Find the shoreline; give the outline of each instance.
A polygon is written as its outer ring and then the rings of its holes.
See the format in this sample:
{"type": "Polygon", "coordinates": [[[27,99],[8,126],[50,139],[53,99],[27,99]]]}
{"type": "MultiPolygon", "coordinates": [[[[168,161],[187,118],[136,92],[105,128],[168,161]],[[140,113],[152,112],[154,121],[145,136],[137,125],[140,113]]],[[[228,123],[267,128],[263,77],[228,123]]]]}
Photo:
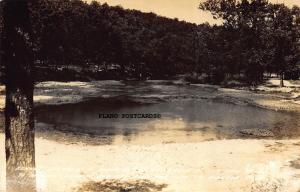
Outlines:
{"type": "MultiPolygon", "coordinates": [[[[225,88],[220,86],[207,84],[189,84],[186,82],[178,80],[154,80],[144,81],[147,83],[153,83],[154,85],[157,83],[167,83],[178,86],[182,85],[185,86],[193,86],[211,90],[216,92],[216,96],[208,98],[209,99],[223,100],[239,105],[251,105],[262,108],[277,111],[300,112],[300,80],[298,84],[294,84],[289,81],[285,81],[286,86],[282,88],[279,85],[279,80],[275,79],[269,79],[266,83],[254,88],[249,87],[229,88],[225,88]]],[[[99,97],[106,98],[113,97],[119,95],[110,95],[102,92],[106,87],[113,86],[111,87],[125,85],[123,81],[109,80],[100,81],[82,82],[78,81],[64,82],[48,81],[39,83],[35,85],[34,98],[35,106],[50,105],[57,105],[78,103],[87,100],[99,97]]],[[[0,110],[3,111],[5,103],[5,95],[3,95],[5,88],[4,86],[0,86],[0,110]]],[[[157,99],[165,99],[158,96],[160,95],[150,95],[157,99]]],[[[199,94],[199,98],[207,99],[199,94]]]]}

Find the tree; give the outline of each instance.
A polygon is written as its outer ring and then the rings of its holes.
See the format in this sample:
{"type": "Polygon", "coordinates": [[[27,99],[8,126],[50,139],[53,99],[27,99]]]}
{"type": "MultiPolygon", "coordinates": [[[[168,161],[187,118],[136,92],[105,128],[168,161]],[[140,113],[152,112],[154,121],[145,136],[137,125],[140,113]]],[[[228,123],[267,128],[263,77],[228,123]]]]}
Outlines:
{"type": "Polygon", "coordinates": [[[273,43],[274,55],[273,64],[275,68],[276,68],[280,75],[280,84],[282,88],[284,85],[283,81],[285,73],[290,68],[296,63],[295,59],[296,45],[297,38],[295,35],[295,31],[293,31],[293,17],[292,12],[289,8],[282,4],[274,5],[271,8],[273,14],[272,33],[273,43]]]}
{"type": "Polygon", "coordinates": [[[33,70],[32,38],[32,34],[30,22],[30,15],[29,4],[33,2],[29,0],[5,0],[3,9],[4,15],[3,50],[3,61],[5,68],[6,100],[5,109],[5,137],[6,165],[6,170],[7,192],[32,192],[36,190],[35,183],[35,157],[34,134],[33,92],[34,87],[33,70]]]}

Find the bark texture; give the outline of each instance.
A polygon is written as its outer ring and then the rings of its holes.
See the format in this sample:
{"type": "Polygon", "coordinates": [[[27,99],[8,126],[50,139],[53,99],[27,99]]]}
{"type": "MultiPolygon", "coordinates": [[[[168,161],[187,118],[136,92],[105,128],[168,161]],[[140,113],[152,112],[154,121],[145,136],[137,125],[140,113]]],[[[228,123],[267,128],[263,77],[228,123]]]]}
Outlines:
{"type": "Polygon", "coordinates": [[[36,192],[35,168],[34,126],[33,99],[33,90],[34,86],[33,77],[33,56],[32,51],[31,30],[29,8],[30,0],[4,0],[3,14],[4,20],[4,33],[2,43],[4,55],[3,56],[3,62],[5,66],[6,99],[5,112],[5,132],[6,170],[6,182],[7,192],[36,192]]]}

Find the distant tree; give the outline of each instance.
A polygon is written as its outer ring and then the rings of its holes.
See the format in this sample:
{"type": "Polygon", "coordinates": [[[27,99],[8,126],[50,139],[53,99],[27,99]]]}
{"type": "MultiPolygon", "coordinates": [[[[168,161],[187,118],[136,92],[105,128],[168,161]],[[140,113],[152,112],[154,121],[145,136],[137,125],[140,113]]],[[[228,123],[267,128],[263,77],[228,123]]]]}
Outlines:
{"type": "Polygon", "coordinates": [[[272,17],[272,25],[270,29],[272,31],[271,36],[273,38],[273,42],[272,47],[274,52],[274,56],[272,62],[273,66],[280,75],[280,86],[284,86],[283,82],[285,73],[287,71],[296,63],[295,50],[296,52],[296,37],[293,31],[293,16],[291,10],[283,4],[279,4],[275,5],[271,5],[272,17]]]}

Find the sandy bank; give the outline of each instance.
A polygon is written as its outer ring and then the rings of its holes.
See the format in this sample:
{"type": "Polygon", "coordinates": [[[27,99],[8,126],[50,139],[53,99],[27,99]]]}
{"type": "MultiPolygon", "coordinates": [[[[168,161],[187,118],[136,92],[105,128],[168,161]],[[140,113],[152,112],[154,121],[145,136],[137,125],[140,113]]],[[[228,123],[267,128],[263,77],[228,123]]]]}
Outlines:
{"type": "Polygon", "coordinates": [[[273,110],[292,111],[300,112],[300,81],[289,81],[285,80],[284,83],[285,87],[280,87],[280,80],[277,78],[273,78],[268,80],[260,86],[254,87],[230,88],[223,88],[218,86],[212,85],[195,84],[191,86],[196,86],[204,88],[209,88],[213,89],[217,91],[217,95],[215,98],[241,105],[248,104],[256,106],[273,110]]]}
{"type": "MultiPolygon", "coordinates": [[[[248,192],[261,191],[296,192],[300,187],[300,181],[299,176],[300,172],[298,159],[300,155],[300,140],[279,141],[269,140],[222,140],[197,143],[175,144],[140,145],[111,145],[101,146],[71,145],[59,143],[42,139],[36,139],[36,156],[39,191],[48,192],[69,192],[79,188],[84,182],[91,181],[101,181],[105,179],[118,179],[125,181],[140,179],[147,179],[158,184],[165,184],[168,186],[162,191],[175,192],[239,192],[243,191],[248,192]],[[271,189],[276,187],[276,191],[271,189]]],[[[0,147],[1,177],[1,191],[4,191],[4,147],[0,147]]],[[[0,135],[1,146],[4,146],[4,136],[0,135]]]]}
{"type": "MultiPolygon", "coordinates": [[[[254,88],[223,88],[219,86],[203,84],[192,84],[189,86],[194,86],[202,89],[211,90],[212,94],[209,96],[209,99],[217,99],[226,101],[237,104],[249,104],[261,107],[275,110],[296,111],[300,111],[300,81],[285,81],[285,87],[281,88],[279,85],[279,79],[274,78],[267,81],[263,84],[254,88]]],[[[108,80],[106,81],[76,82],[56,82],[54,81],[42,82],[35,85],[34,100],[36,105],[47,104],[52,105],[56,105],[70,103],[77,103],[86,99],[94,97],[110,97],[122,94],[115,91],[114,87],[119,87],[126,84],[120,81],[108,80]]],[[[171,96],[166,94],[169,87],[165,86],[156,86],[156,84],[170,83],[177,86],[188,86],[186,82],[176,81],[147,81],[148,83],[152,83],[156,91],[160,91],[164,92],[164,95],[155,94],[143,95],[142,98],[155,97],[161,99],[168,98],[171,96]]],[[[5,103],[4,86],[0,86],[0,110],[3,110],[5,103]]],[[[175,86],[170,90],[169,90],[172,97],[177,97],[176,92],[174,92],[175,86]]],[[[196,93],[196,98],[208,97],[196,93]]],[[[182,96],[188,97],[188,95],[181,95],[182,96]]]]}
{"type": "MultiPolygon", "coordinates": [[[[60,82],[52,81],[42,82],[35,85],[34,96],[34,101],[36,105],[45,104],[54,105],[58,104],[75,103],[79,102],[87,98],[92,97],[103,96],[103,90],[105,86],[111,86],[123,84],[120,81],[108,80],[106,81],[79,82],[75,81],[71,82],[60,82]]],[[[5,86],[0,86],[0,92],[3,94],[0,94],[0,110],[3,110],[5,105],[5,96],[3,95],[5,90],[5,86]]]]}

